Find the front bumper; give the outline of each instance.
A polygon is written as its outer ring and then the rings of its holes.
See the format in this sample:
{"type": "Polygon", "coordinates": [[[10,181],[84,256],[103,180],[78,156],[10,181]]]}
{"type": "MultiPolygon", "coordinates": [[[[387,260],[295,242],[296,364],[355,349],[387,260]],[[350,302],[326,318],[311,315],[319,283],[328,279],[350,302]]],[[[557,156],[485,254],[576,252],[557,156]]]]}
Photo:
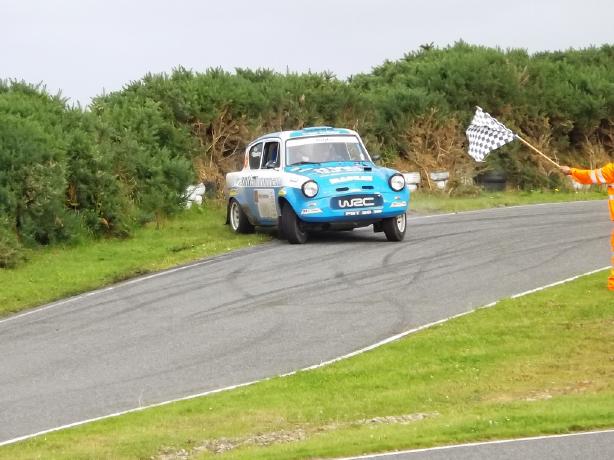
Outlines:
{"type": "Polygon", "coordinates": [[[374,221],[397,216],[406,212],[409,205],[410,195],[409,190],[406,188],[398,193],[393,191],[353,194],[349,193],[324,196],[311,199],[306,198],[300,190],[295,190],[292,196],[286,197],[293,207],[298,217],[305,222],[314,223],[322,223],[374,221]]]}

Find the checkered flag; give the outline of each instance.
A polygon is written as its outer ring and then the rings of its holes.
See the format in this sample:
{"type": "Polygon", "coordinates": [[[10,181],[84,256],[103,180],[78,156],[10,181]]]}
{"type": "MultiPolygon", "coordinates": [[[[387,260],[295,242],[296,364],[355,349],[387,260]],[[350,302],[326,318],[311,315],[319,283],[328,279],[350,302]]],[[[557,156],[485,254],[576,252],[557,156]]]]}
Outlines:
{"type": "Polygon", "coordinates": [[[479,162],[484,161],[485,157],[492,151],[514,140],[515,134],[501,123],[487,113],[482,111],[481,107],[476,107],[476,112],[472,121],[466,132],[467,137],[469,141],[469,155],[479,162]]]}

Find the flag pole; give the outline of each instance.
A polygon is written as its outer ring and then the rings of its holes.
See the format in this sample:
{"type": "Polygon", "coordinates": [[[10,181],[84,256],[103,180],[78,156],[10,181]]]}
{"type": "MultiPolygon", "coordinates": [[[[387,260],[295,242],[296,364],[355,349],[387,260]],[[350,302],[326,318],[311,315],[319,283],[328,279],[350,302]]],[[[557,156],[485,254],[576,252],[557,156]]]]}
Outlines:
{"type": "Polygon", "coordinates": [[[560,167],[560,165],[543,153],[528,142],[518,135],[514,134],[517,139],[519,140],[531,149],[536,152],[547,160],[558,168],[560,167]]]}

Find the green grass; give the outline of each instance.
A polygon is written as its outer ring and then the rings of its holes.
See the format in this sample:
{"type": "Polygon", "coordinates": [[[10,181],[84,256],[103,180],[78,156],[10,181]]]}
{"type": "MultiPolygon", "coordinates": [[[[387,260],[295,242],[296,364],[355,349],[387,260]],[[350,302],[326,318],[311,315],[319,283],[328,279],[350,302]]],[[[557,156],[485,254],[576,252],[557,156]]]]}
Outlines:
{"type": "Polygon", "coordinates": [[[607,195],[602,191],[597,190],[576,192],[564,191],[541,191],[516,191],[494,192],[481,191],[471,196],[449,196],[443,192],[425,192],[421,191],[412,193],[411,198],[410,209],[420,213],[443,212],[457,212],[487,208],[546,203],[606,199],[607,195]]]}
{"type": "Polygon", "coordinates": [[[15,269],[0,269],[0,316],[12,313],[61,298],[93,289],[138,275],[159,270],[190,261],[266,241],[270,238],[265,234],[245,235],[234,235],[225,224],[225,210],[217,205],[203,208],[194,208],[162,223],[158,229],[153,225],[138,229],[132,237],[126,240],[110,239],[87,241],[75,246],[58,246],[30,251],[28,261],[15,269]]]}
{"type": "Polygon", "coordinates": [[[114,418],[50,434],[1,448],[0,459],[148,458],[185,449],[195,458],[285,459],[349,455],[493,439],[614,427],[614,295],[605,288],[607,274],[603,272],[515,300],[507,299],[492,308],[477,311],[336,364],[282,378],[276,378],[247,387],[114,418]],[[381,424],[367,419],[425,413],[422,419],[403,424],[401,419],[380,419],[381,424]],[[225,445],[235,447],[222,454],[213,454],[209,449],[225,445]]]}

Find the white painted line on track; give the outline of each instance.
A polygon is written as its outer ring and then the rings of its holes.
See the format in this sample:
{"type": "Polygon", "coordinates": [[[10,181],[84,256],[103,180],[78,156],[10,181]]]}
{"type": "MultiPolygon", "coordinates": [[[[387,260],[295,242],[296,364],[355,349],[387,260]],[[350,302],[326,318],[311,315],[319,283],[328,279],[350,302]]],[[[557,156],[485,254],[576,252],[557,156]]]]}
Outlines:
{"type": "Polygon", "coordinates": [[[37,313],[66,304],[98,294],[109,291],[115,288],[112,286],[101,289],[93,291],[73,297],[41,307],[30,310],[26,312],[14,315],[4,319],[0,319],[0,324],[15,320],[24,317],[37,313]]]}
{"type": "Polygon", "coordinates": [[[578,203],[607,202],[607,198],[602,200],[588,200],[566,201],[546,203],[540,203],[517,205],[506,206],[487,208],[451,212],[422,215],[411,215],[407,217],[407,220],[429,219],[432,218],[476,213],[500,211],[502,210],[532,207],[539,207],[555,205],[566,205],[578,203]]]}
{"type": "MultiPolygon", "coordinates": [[[[89,423],[162,406],[239,388],[270,380],[274,378],[291,376],[298,373],[315,369],[356,356],[425,329],[441,324],[453,319],[464,316],[479,310],[495,306],[500,301],[496,301],[486,305],[421,326],[417,327],[382,340],[376,343],[345,355],[294,371],[262,379],[216,389],[166,401],[117,412],[60,426],[0,442],[0,447],[64,429],[75,427],[89,423]]],[[[566,283],[610,268],[609,266],[594,270],[551,284],[513,295],[511,298],[518,298],[554,286],[566,283]]],[[[161,272],[148,277],[157,276],[168,272],[161,272]]],[[[190,266],[184,266],[172,271],[188,268],[190,266]]],[[[197,264],[208,262],[204,261],[197,264]]]]}
{"type": "Polygon", "coordinates": [[[177,267],[168,269],[120,282],[116,284],[81,294],[62,300],[54,302],[44,306],[38,307],[20,314],[16,314],[0,320],[0,324],[15,320],[52,309],[72,302],[114,290],[121,287],[138,283],[177,272],[196,267],[213,263],[228,257],[237,253],[237,251],[232,251],[202,260],[177,267]]]}
{"type": "Polygon", "coordinates": [[[141,411],[166,405],[173,403],[192,399],[217,393],[231,390],[251,385],[263,381],[269,380],[274,377],[248,382],[222,388],[208,391],[176,399],[139,407],[102,416],[75,422],[35,433],[18,437],[8,440],[0,442],[0,447],[29,439],[38,436],[69,428],[80,426],[89,423],[103,420],[123,415],[141,411]]]}
{"type": "Polygon", "coordinates": [[[508,439],[458,444],[418,449],[414,449],[399,451],[393,451],[385,453],[371,454],[353,457],[348,457],[338,458],[335,460],[355,460],[381,458],[386,456],[408,454],[432,451],[447,450],[451,449],[487,445],[491,445],[539,440],[591,435],[610,433],[614,433],[614,429],[605,429],[607,430],[591,431],[553,435],[546,435],[530,437],[508,439]]]}
{"type": "MultiPolygon", "coordinates": [[[[342,356],[296,371],[280,375],[280,377],[291,375],[306,370],[316,369],[363,353],[379,347],[386,344],[400,339],[406,336],[420,331],[446,322],[450,320],[464,316],[479,310],[492,307],[499,303],[499,300],[486,305],[464,312],[406,331],[400,333],[369,346],[342,356]]],[[[540,287],[511,296],[510,298],[514,299],[555,286],[563,284],[577,279],[581,277],[588,276],[611,268],[607,266],[578,275],[573,277],[544,286],[540,287]]]]}
{"type": "Polygon", "coordinates": [[[133,279],[110,286],[92,291],[49,304],[48,305],[30,310],[23,313],[17,314],[4,319],[0,319],[0,324],[4,323],[45,311],[92,296],[111,291],[119,287],[132,284],[179,271],[189,268],[209,263],[211,260],[205,260],[192,264],[154,273],[146,276],[133,279]]]}
{"type": "Polygon", "coordinates": [[[569,278],[568,279],[556,282],[543,286],[517,294],[511,296],[510,298],[513,299],[517,298],[536,292],[552,287],[560,285],[577,279],[581,277],[586,276],[597,273],[601,271],[607,270],[611,268],[610,266],[606,266],[586,273],[569,278]]]}

